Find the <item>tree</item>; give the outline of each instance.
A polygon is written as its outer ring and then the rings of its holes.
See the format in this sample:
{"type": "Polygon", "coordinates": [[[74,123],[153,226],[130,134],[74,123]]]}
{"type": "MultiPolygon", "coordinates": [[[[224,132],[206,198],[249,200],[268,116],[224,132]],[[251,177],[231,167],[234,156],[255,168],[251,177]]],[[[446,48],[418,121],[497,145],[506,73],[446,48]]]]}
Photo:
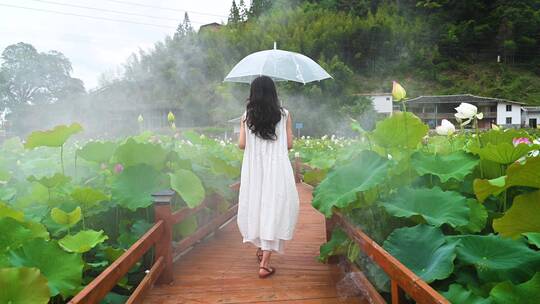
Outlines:
{"type": "Polygon", "coordinates": [[[239,18],[241,22],[247,21],[248,17],[248,10],[244,0],[240,0],[238,7],[239,13],[239,18]]]}
{"type": "Polygon", "coordinates": [[[233,0],[228,19],[228,23],[231,24],[237,24],[240,20],[240,14],[239,9],[236,4],[235,0],[233,0]]]}
{"type": "Polygon", "coordinates": [[[6,47],[2,54],[3,63],[0,68],[0,100],[4,107],[13,107],[25,104],[39,104],[52,103],[62,99],[85,92],[84,86],[82,81],[71,77],[72,67],[70,61],[62,53],[55,51],[51,51],[47,53],[39,53],[32,45],[21,42],[16,44],[6,47]]]}
{"type": "Polygon", "coordinates": [[[191,24],[188,13],[186,11],[184,17],[183,21],[179,24],[175,33],[174,36],[175,39],[179,39],[186,36],[190,35],[194,33],[194,30],[191,24]]]}
{"type": "Polygon", "coordinates": [[[252,0],[249,12],[249,17],[257,17],[261,15],[265,12],[269,10],[271,8],[272,4],[270,0],[252,0]]]}

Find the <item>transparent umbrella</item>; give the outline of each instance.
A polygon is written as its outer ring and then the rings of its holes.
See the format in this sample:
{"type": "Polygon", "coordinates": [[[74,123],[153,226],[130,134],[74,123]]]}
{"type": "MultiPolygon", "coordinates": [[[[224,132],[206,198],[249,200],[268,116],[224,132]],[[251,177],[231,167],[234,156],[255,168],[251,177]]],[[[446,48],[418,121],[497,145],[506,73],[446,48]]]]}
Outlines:
{"type": "Polygon", "coordinates": [[[225,78],[224,81],[232,82],[251,83],[256,77],[264,75],[270,77],[276,81],[293,81],[305,84],[310,82],[324,80],[322,79],[332,78],[321,66],[307,56],[297,53],[277,49],[274,42],[274,49],[262,51],[250,54],[244,58],[238,63],[234,67],[225,78]]]}

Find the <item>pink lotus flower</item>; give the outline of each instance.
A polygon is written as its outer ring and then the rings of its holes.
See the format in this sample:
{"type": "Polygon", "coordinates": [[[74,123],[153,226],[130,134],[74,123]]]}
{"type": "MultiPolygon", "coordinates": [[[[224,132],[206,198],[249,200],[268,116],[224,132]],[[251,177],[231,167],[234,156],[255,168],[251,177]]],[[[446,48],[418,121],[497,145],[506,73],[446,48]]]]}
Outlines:
{"type": "Polygon", "coordinates": [[[114,167],[114,172],[117,174],[121,173],[124,169],[123,165],[118,163],[118,165],[117,163],[114,167]]]}
{"type": "Polygon", "coordinates": [[[514,138],[513,141],[512,140],[514,146],[516,146],[520,144],[525,144],[530,145],[531,143],[531,142],[528,138],[524,137],[520,138],[514,138]]]}

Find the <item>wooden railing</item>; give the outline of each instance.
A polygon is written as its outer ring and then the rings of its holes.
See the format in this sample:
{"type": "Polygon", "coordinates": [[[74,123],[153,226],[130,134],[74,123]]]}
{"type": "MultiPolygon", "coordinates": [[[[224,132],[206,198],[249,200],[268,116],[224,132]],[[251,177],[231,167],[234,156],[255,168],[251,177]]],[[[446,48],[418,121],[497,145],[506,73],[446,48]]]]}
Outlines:
{"type": "MultiPolygon", "coordinates": [[[[222,214],[217,214],[207,222],[197,229],[194,233],[173,245],[173,226],[188,217],[197,213],[202,209],[215,207],[221,200],[217,195],[208,196],[199,206],[192,209],[186,208],[173,212],[171,206],[176,194],[172,189],[153,194],[154,203],[155,224],[136,242],[123,254],[73,298],[68,303],[73,304],[90,304],[99,303],[143,256],[154,247],[154,259],[150,269],[126,302],[127,304],[141,303],[146,291],[155,283],[160,284],[167,284],[172,283],[174,270],[172,261],[184,251],[217,229],[235,215],[238,207],[237,202],[222,214]]],[[[234,190],[238,190],[239,183],[230,186],[234,190]]]]}
{"type": "MultiPolygon", "coordinates": [[[[357,226],[349,222],[341,212],[334,208],[332,217],[326,219],[326,241],[330,240],[333,228],[341,227],[352,241],[354,241],[366,255],[384,271],[390,277],[391,283],[391,304],[398,304],[405,303],[404,294],[408,295],[419,304],[450,304],[450,302],[383,248],[374,241],[357,226]]],[[[350,263],[347,258],[336,256],[329,258],[329,263],[336,263],[341,260],[346,264],[345,271],[360,274],[355,279],[360,287],[368,290],[364,290],[375,304],[386,303],[382,296],[375,290],[371,284],[354,263],[350,263]]],[[[296,157],[294,163],[295,178],[299,183],[302,179],[302,169],[309,169],[308,165],[302,163],[300,159],[296,157]]]]}

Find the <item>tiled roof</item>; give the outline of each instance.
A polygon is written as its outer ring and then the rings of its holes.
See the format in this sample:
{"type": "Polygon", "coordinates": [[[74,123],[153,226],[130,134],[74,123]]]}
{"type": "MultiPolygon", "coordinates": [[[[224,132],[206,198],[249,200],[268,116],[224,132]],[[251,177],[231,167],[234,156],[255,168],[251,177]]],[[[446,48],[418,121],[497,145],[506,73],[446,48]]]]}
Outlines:
{"type": "Polygon", "coordinates": [[[500,102],[517,104],[522,105],[527,105],[524,103],[504,99],[487,97],[477,96],[470,94],[458,94],[456,95],[442,95],[426,96],[422,96],[415,98],[407,100],[407,103],[460,103],[465,102],[469,103],[490,102],[500,102]]]}

